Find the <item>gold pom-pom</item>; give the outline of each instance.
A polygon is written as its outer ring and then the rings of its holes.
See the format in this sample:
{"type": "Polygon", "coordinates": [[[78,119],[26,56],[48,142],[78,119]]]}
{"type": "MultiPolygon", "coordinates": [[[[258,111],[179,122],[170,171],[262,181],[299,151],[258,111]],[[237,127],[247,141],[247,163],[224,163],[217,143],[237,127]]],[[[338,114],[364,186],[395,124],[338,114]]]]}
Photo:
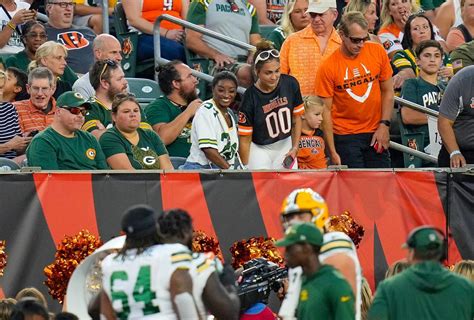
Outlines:
{"type": "Polygon", "coordinates": [[[221,250],[220,251],[219,241],[215,237],[209,236],[203,231],[199,230],[193,231],[192,250],[193,252],[206,253],[212,253],[222,261],[224,261],[221,250]]]}
{"type": "Polygon", "coordinates": [[[355,221],[351,215],[349,211],[345,210],[341,215],[330,216],[328,221],[326,225],[327,232],[339,231],[344,233],[348,235],[352,240],[355,246],[358,247],[362,239],[365,232],[364,228],[355,221]]]}
{"type": "Polygon", "coordinates": [[[44,282],[51,296],[62,304],[66,291],[69,280],[73,272],[80,262],[91,254],[102,245],[102,241],[87,230],[83,230],[73,236],[66,236],[57,247],[57,249],[54,262],[44,268],[44,273],[48,279],[44,282]]]}
{"type": "Polygon", "coordinates": [[[275,238],[253,237],[249,238],[249,239],[236,242],[231,246],[230,251],[232,255],[232,265],[234,269],[240,268],[247,262],[253,259],[258,258],[264,258],[281,266],[283,266],[283,258],[275,245],[275,238]]]}
{"type": "Polygon", "coordinates": [[[1,240],[0,243],[0,277],[4,275],[4,270],[7,264],[7,257],[8,257],[5,250],[6,245],[6,241],[5,240],[1,240]]]}

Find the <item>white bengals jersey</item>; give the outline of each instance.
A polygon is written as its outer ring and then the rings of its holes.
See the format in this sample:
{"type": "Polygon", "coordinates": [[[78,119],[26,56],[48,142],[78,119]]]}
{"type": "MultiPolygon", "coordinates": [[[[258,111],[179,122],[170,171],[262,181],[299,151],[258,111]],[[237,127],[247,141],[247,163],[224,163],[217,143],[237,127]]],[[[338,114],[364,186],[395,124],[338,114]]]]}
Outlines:
{"type": "Polygon", "coordinates": [[[126,256],[114,254],[106,257],[102,263],[103,281],[103,288],[110,300],[118,318],[122,320],[139,319],[165,319],[170,320],[178,319],[173,309],[170,293],[170,279],[176,269],[191,269],[191,251],[186,246],[179,244],[163,244],[149,247],[136,256],[136,249],[128,250],[126,256]]]}
{"type": "Polygon", "coordinates": [[[362,272],[355,245],[351,239],[348,235],[342,232],[330,232],[324,234],[323,239],[323,245],[320,252],[319,259],[322,264],[328,258],[336,254],[341,253],[349,257],[353,261],[355,266],[356,284],[355,300],[356,312],[356,320],[361,320],[361,302],[362,304],[361,296],[362,276],[362,272]]]}
{"type": "Polygon", "coordinates": [[[216,271],[215,262],[213,258],[213,254],[210,255],[206,253],[192,253],[192,267],[190,273],[193,280],[193,296],[201,319],[206,319],[208,315],[206,308],[202,299],[202,295],[207,282],[210,276],[216,271]]]}

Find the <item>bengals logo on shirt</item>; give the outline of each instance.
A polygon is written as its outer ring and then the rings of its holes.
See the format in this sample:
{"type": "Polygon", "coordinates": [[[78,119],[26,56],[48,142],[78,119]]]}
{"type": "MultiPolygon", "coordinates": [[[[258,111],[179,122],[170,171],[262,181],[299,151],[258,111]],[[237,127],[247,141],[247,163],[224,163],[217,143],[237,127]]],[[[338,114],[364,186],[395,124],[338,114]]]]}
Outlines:
{"type": "Polygon", "coordinates": [[[82,33],[75,31],[69,31],[71,32],[66,32],[58,34],[57,37],[57,41],[64,45],[68,50],[72,50],[79,49],[86,47],[89,45],[89,40],[86,39],[82,33]]]}

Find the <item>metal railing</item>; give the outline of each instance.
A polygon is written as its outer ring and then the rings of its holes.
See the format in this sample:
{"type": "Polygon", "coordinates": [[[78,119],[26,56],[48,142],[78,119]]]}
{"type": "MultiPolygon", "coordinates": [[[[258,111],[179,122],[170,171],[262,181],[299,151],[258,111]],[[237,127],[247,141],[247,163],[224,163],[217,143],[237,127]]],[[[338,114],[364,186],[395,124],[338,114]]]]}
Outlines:
{"type": "Polygon", "coordinates": [[[109,20],[109,12],[108,14],[109,5],[108,0],[102,0],[102,17],[103,29],[103,33],[109,34],[110,33],[109,20]]]}
{"type": "Polygon", "coordinates": [[[422,106],[415,103],[396,96],[394,98],[395,102],[396,102],[402,105],[410,108],[416,111],[422,112],[429,115],[436,117],[438,117],[439,113],[440,112],[422,106]]]}

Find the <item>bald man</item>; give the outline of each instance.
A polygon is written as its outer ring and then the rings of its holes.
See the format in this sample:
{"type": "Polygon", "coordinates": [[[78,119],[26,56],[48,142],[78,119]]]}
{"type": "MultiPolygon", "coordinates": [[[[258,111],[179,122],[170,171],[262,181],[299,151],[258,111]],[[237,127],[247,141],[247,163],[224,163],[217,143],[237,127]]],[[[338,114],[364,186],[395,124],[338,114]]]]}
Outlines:
{"type": "MultiPolygon", "coordinates": [[[[95,39],[93,43],[93,47],[94,57],[95,61],[104,60],[110,59],[120,64],[122,57],[121,55],[122,51],[120,43],[115,37],[109,34],[99,34],[95,39]]],[[[73,90],[82,94],[82,95],[86,100],[91,97],[95,96],[95,91],[91,84],[88,72],[81,77],[75,82],[73,86],[73,90]]]]}

